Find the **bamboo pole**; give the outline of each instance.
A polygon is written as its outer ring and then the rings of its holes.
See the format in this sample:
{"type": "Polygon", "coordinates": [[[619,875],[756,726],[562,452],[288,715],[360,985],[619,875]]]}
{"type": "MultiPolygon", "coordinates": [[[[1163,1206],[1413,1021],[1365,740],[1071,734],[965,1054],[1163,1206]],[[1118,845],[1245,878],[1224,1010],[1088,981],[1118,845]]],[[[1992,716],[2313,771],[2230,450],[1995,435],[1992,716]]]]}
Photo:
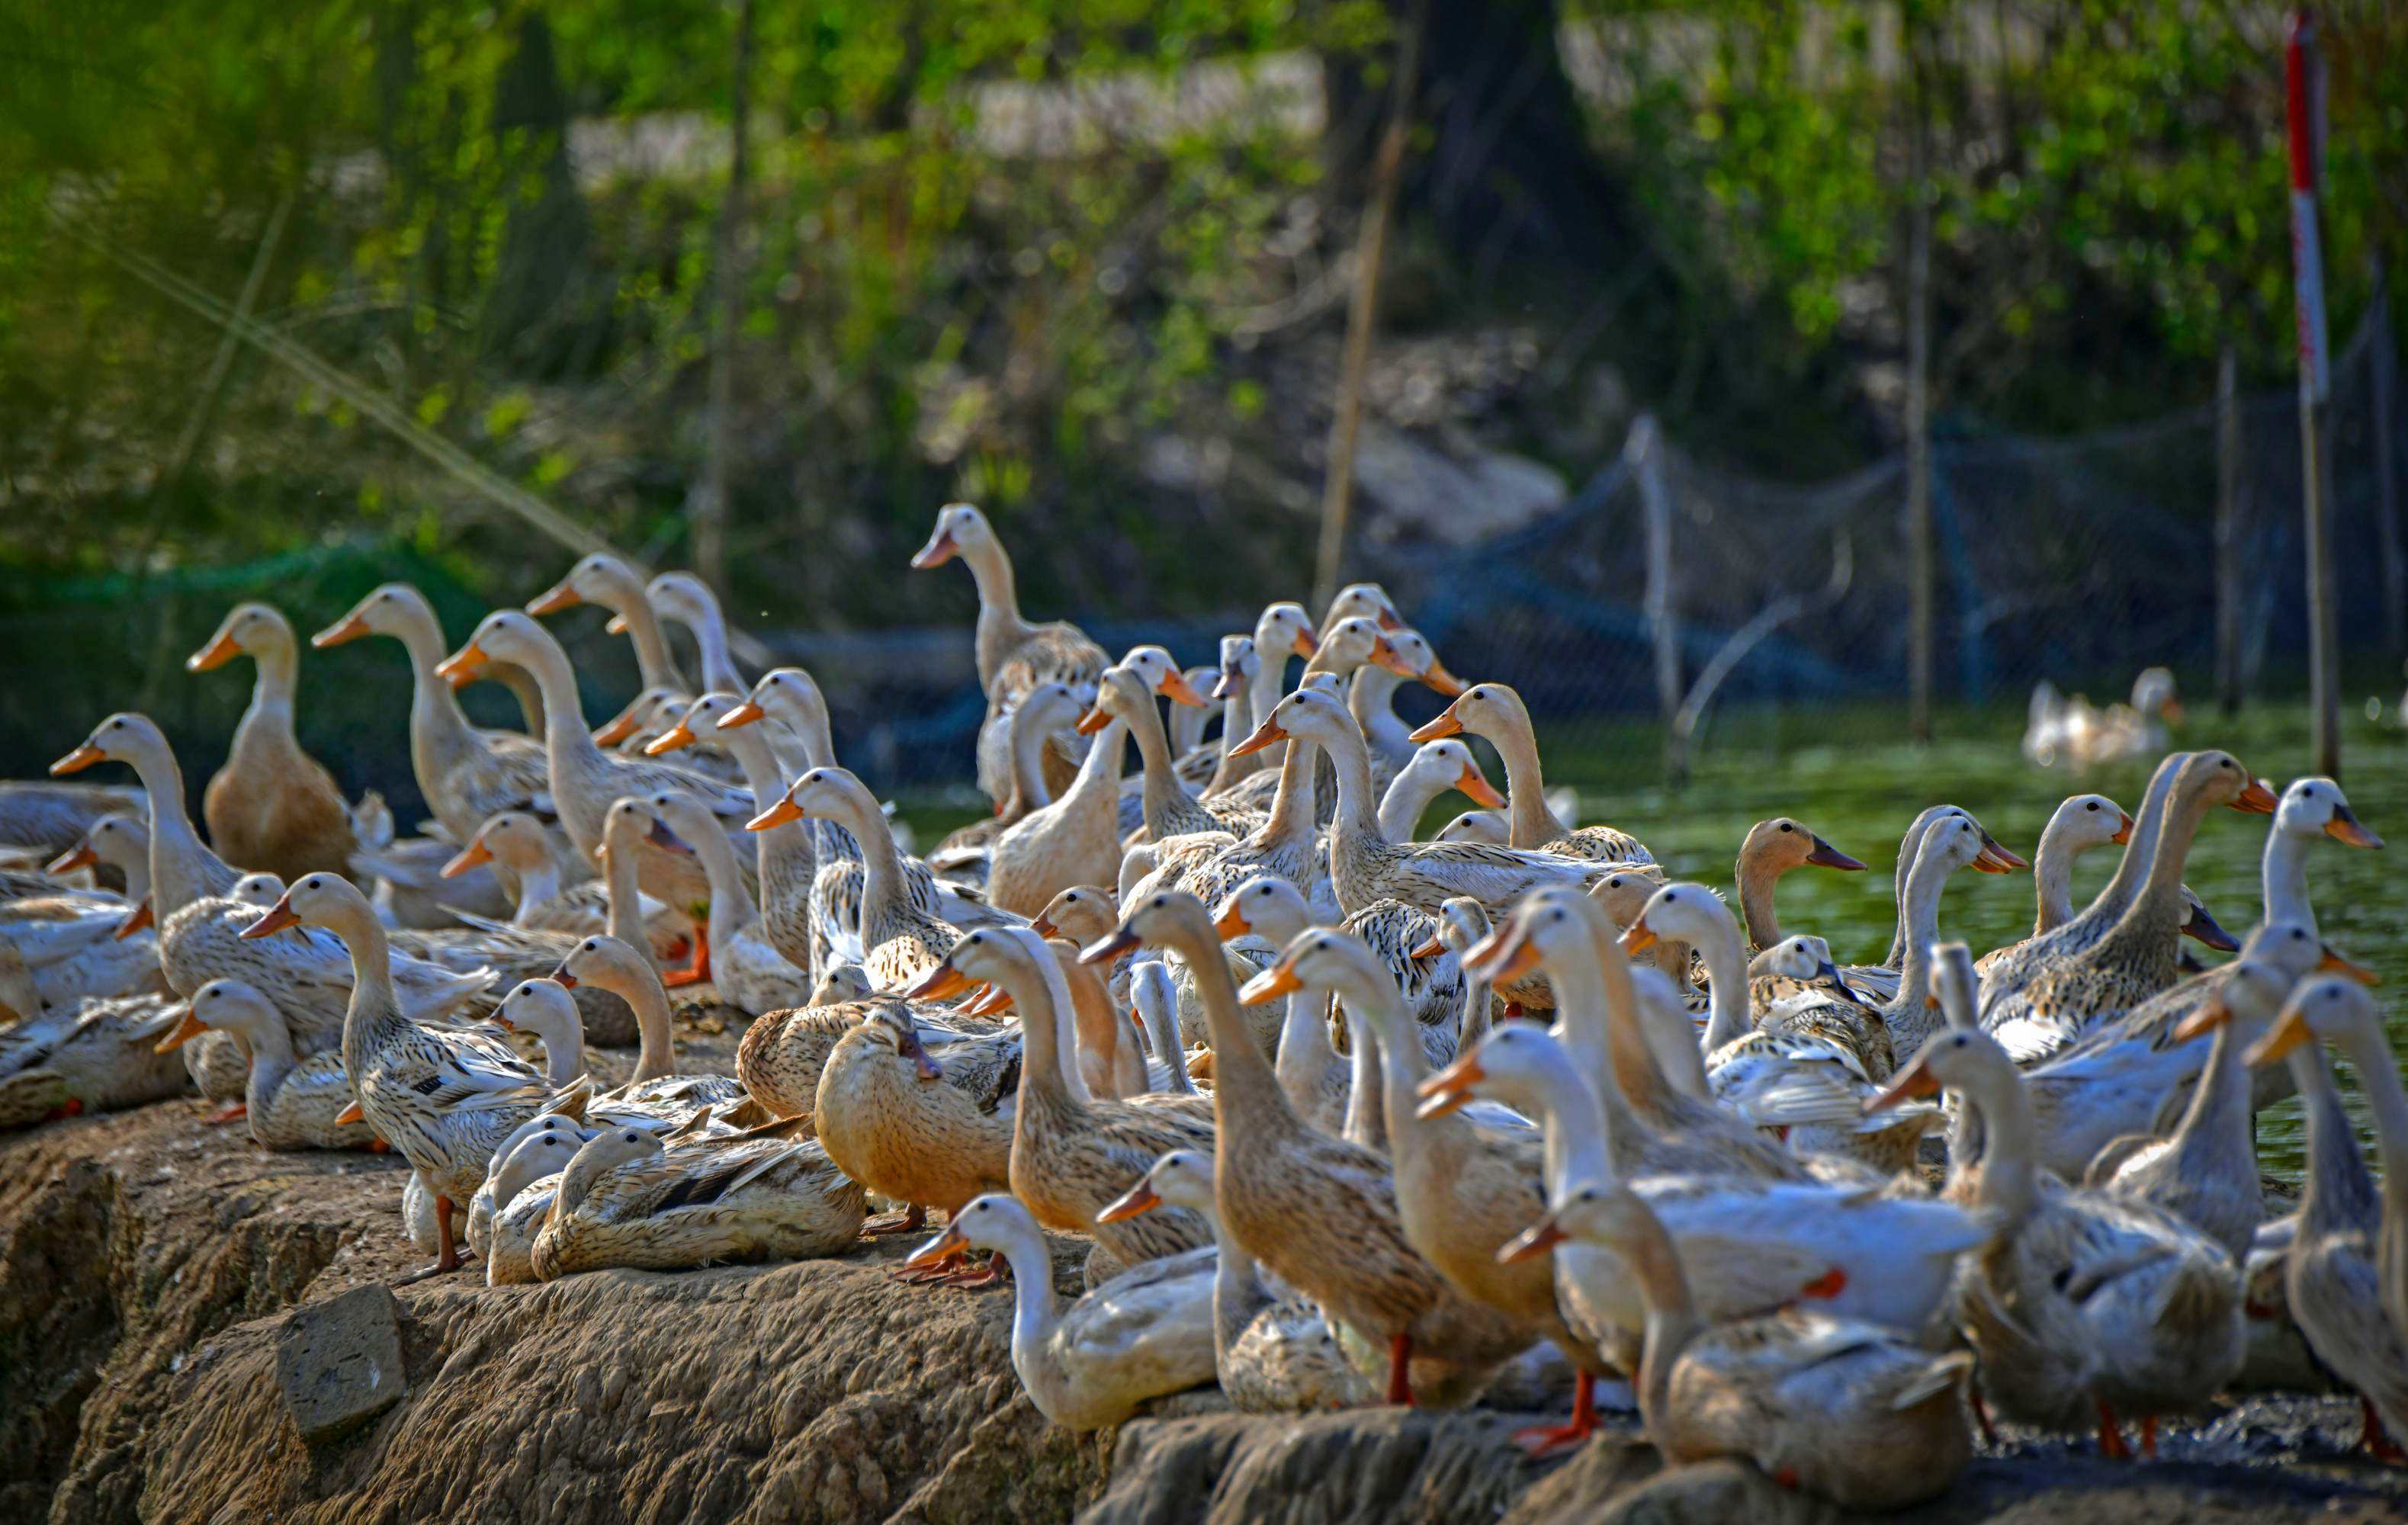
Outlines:
{"type": "Polygon", "coordinates": [[[1325,611],[1334,598],[1340,583],[1361,421],[1362,396],[1377,314],[1377,297],[1387,236],[1410,132],[1412,108],[1428,0],[1415,0],[1398,51],[1386,122],[1374,163],[1372,195],[1357,242],[1355,281],[1351,295],[1336,410],[1327,445],[1322,518],[1315,561],[1313,608],[1325,611]]]}
{"type": "Polygon", "coordinates": [[[1668,783],[1677,784],[1685,769],[1677,722],[1683,698],[1672,539],[1672,495],[1663,468],[1660,427],[1652,414],[1642,414],[1634,424],[1626,445],[1626,456],[1632,467],[1642,506],[1645,561],[1644,613],[1652,642],[1659,713],[1664,727],[1663,764],[1668,783]]]}

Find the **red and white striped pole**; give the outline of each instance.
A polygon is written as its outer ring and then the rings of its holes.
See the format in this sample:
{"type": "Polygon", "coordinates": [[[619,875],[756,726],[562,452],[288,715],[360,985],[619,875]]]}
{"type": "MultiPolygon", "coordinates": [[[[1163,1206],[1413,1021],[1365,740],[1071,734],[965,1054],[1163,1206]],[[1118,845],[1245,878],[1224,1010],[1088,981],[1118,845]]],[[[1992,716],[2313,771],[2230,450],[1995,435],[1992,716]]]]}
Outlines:
{"type": "Polygon", "coordinates": [[[2339,776],[2339,657],[2334,578],[2324,468],[2323,424],[2330,382],[2317,205],[2317,183],[2323,142],[2323,90],[2312,14],[2304,7],[2294,12],[2286,36],[2286,74],[2296,332],[2299,361],[2311,692],[2315,750],[2319,772],[2339,776]]]}

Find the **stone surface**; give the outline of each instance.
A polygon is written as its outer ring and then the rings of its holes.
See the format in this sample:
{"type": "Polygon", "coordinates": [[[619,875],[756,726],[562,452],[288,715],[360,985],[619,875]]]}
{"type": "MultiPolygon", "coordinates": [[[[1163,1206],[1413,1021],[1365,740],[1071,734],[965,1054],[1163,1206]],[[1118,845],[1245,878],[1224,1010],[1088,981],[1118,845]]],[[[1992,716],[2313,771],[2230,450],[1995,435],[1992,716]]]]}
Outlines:
{"type": "Polygon", "coordinates": [[[276,1343],[276,1374],[286,1408],[304,1441],[316,1444],[340,1437],[404,1398],[408,1389],[400,1340],[398,1304],[388,1288],[373,1283],[299,1308],[287,1318],[276,1343]]]}

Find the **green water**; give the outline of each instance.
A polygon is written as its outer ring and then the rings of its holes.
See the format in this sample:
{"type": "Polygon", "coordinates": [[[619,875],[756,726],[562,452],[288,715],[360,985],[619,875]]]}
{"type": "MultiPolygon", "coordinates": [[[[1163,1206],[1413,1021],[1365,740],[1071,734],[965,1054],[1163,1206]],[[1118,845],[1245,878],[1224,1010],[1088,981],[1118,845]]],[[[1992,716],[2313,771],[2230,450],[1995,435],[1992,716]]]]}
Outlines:
{"type": "MultiPolygon", "coordinates": [[[[1687,787],[1675,796],[1660,786],[1657,733],[1652,726],[1592,727],[1541,736],[1549,784],[1577,787],[1583,822],[1608,821],[1639,834],[1673,874],[1727,889],[1737,845],[1755,820],[1787,813],[1870,866],[1864,874],[1802,869],[1783,880],[1778,903],[1784,930],[1824,935],[1842,962],[1877,960],[1886,953],[1896,917],[1891,884],[1898,838],[1920,809],[1944,800],[1967,808],[2000,841],[2029,857],[2050,813],[2068,793],[2096,791],[2135,809],[2155,761],[2100,768],[2081,776],[2032,769],[2019,755],[2020,712],[2003,705],[1941,715],[1938,741],[1924,748],[1904,741],[1903,711],[1886,707],[1744,712],[1720,718],[1687,787]]],[[[2362,822],[2398,846],[2372,853],[2332,844],[2311,856],[2309,880],[2323,935],[2351,956],[2378,969],[2395,1045],[2408,1043],[2408,939],[2401,931],[2408,845],[2408,731],[2401,730],[2388,695],[2379,721],[2353,712],[2345,735],[2343,784],[2362,822]]],[[[2259,919],[2259,861],[2267,818],[2219,810],[2201,826],[2185,880],[2236,939],[2259,919]]],[[[2311,767],[2304,708],[2258,707],[2232,720],[2196,710],[2172,738],[2177,748],[2226,747],[2278,789],[2311,767]]],[[[1955,875],[1941,904],[1941,931],[1982,952],[2028,934],[2036,910],[2029,874],[1992,875],[1955,875]]],[[[2300,1121],[2294,1102],[2259,1117],[2260,1154],[2270,1173],[2291,1177],[2300,1166],[2300,1121]]],[[[2120,849],[2107,846],[2078,860],[2074,901],[2078,907],[2113,873],[2120,849]]],[[[965,817],[958,810],[906,811],[927,842],[965,817]]],[[[1430,829],[1468,803],[1451,795],[1432,805],[1430,829]]]]}

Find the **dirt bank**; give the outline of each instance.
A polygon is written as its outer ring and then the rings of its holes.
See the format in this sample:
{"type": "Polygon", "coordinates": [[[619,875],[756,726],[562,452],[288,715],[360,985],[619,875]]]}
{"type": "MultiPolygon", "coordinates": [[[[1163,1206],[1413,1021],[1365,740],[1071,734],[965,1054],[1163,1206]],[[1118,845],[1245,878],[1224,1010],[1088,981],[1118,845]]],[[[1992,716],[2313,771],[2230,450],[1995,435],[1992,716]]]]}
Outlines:
{"type": "MultiPolygon", "coordinates": [[[[656,1521],[1054,1520],[1144,1521],[1813,1518],[1815,1513],[1738,1468],[1660,1475],[1651,1450],[1619,1434],[1551,1469],[1527,1466],[1505,1444],[1509,1417],[1364,1412],[1285,1423],[1209,1412],[1074,1438],[1042,1422],[1009,1370],[1009,1298],[898,1287],[885,1275],[905,1246],[890,1242],[828,1262],[670,1275],[610,1272],[534,1288],[486,1289],[461,1276],[401,1288],[396,1302],[407,1397],[341,1439],[306,1444],[284,1407],[277,1347],[294,1309],[399,1275],[418,1259],[398,1231],[399,1163],[376,1156],[268,1156],[183,1101],[0,1138],[0,1521],[656,1521]]],[[[2337,1520],[2408,1518],[2408,1478],[2344,1459],[2356,1404],[2340,1399],[2274,1399],[2227,1410],[2199,1428],[2169,1431],[2160,1465],[2124,1468],[2054,1443],[2020,1442],[1981,1460],[1946,1501],[1909,1519],[2337,1520]]],[[[682,1031],[694,1066],[720,1066],[735,1034],[682,1031]]],[[[1074,1290],[1081,1247],[1060,1242],[1060,1286],[1074,1290]]]]}

